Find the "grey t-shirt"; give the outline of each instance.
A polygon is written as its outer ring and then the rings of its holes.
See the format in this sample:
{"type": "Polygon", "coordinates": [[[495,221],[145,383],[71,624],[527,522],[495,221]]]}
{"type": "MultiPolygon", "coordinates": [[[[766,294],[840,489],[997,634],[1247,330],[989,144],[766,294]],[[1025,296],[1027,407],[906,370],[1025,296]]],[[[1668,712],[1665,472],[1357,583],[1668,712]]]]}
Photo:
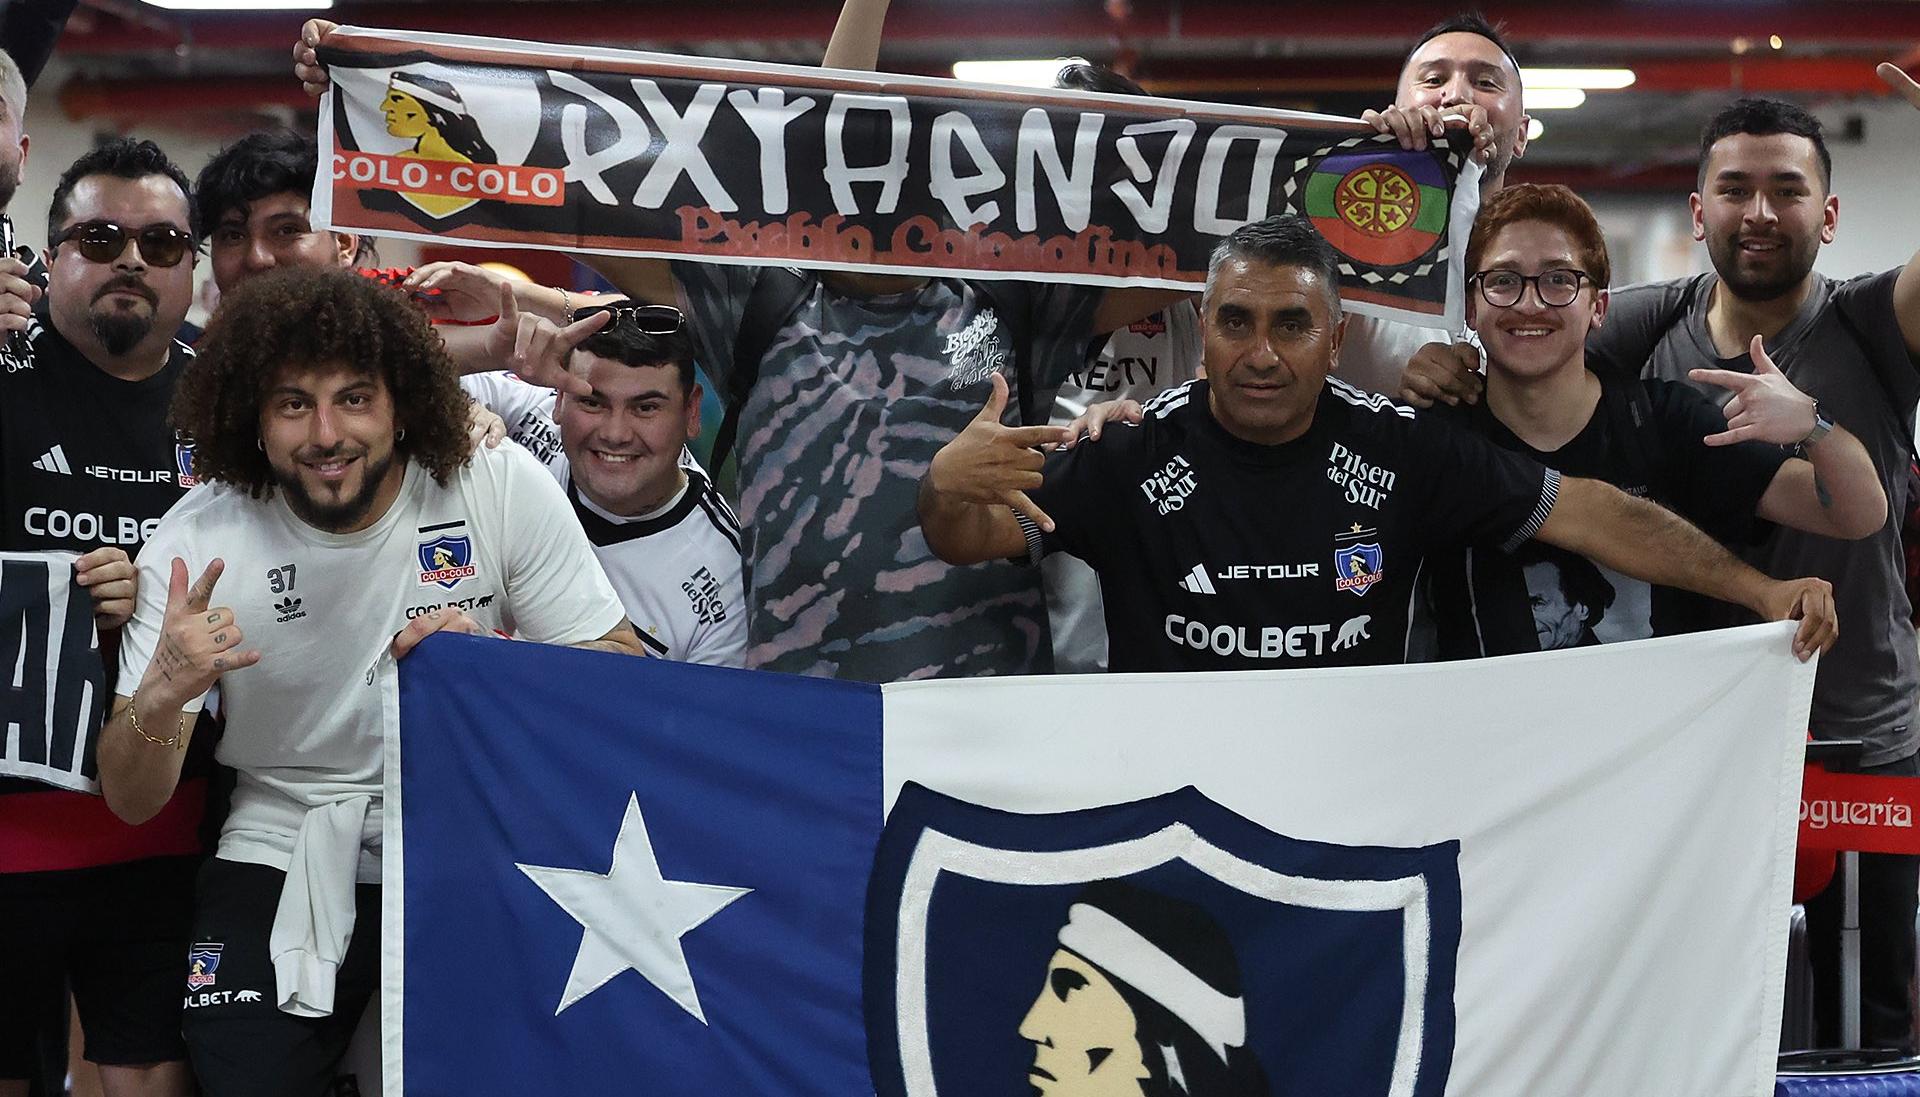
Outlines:
{"type": "MultiPolygon", "coordinates": [[[[1893,309],[1892,292],[1898,269],[1837,282],[1816,274],[1806,302],[1792,322],[1768,343],[1768,353],[1796,387],[1818,399],[1823,414],[1856,435],[1876,462],[1889,502],[1889,519],[1879,532],[1858,541],[1830,539],[1782,527],[1743,555],[1774,577],[1820,576],[1834,583],[1841,636],[1818,667],[1811,719],[1813,733],[1819,739],[1860,739],[1868,743],[1864,763],[1879,764],[1905,758],[1920,746],[1913,715],[1920,678],[1898,526],[1905,512],[1916,396],[1920,391],[1920,366],[1908,352],[1893,309]]],[[[1684,381],[1692,367],[1752,371],[1750,355],[1721,359],[1705,323],[1717,276],[1706,274],[1615,290],[1605,324],[1588,339],[1589,364],[1596,369],[1639,370],[1643,376],[1684,381]]],[[[1730,391],[1704,385],[1702,389],[1724,405],[1730,391]]]]}
{"type": "MultiPolygon", "coordinates": [[[[876,682],[938,677],[1046,672],[1052,665],[1039,573],[1029,565],[1000,561],[955,568],[933,556],[918,525],[918,485],[935,453],[981,411],[998,371],[1014,390],[1005,421],[1016,422],[1020,395],[1014,364],[1015,331],[1026,331],[1037,383],[1050,388],[1082,360],[1101,289],[1087,286],[996,282],[989,292],[960,279],[934,279],[910,292],[864,299],[837,295],[810,274],[807,296],[779,325],[740,416],[737,437],[741,515],[747,526],[749,667],[876,682]],[[997,309],[1025,311],[1010,323],[997,309]]],[[[673,269],[702,362],[724,393],[731,385],[734,349],[759,267],[673,262],[673,269]]]]}

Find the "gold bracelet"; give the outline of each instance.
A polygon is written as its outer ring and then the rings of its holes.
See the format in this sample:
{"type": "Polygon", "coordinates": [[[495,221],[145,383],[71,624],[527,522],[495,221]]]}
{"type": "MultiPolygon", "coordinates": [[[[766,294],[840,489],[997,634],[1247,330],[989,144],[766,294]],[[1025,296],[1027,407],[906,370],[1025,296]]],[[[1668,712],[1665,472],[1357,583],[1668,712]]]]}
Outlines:
{"type": "Polygon", "coordinates": [[[558,287],[562,300],[563,324],[572,324],[574,317],[574,310],[571,304],[568,292],[564,287],[558,287]]]}
{"type": "Polygon", "coordinates": [[[138,691],[137,686],[129,700],[128,709],[132,730],[143,740],[149,743],[178,750],[184,749],[184,741],[186,725],[186,714],[182,711],[179,728],[174,735],[166,739],[160,739],[148,734],[141,726],[137,710],[137,699],[138,691]]]}

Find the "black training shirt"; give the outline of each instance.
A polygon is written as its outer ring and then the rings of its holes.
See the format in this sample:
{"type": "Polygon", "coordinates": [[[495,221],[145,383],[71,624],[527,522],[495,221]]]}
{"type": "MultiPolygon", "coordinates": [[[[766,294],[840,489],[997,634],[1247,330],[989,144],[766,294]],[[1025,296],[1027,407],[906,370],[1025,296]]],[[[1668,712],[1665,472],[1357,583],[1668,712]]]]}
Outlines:
{"type": "MultiPolygon", "coordinates": [[[[1789,454],[1782,447],[1752,442],[1709,447],[1703,438],[1726,430],[1726,417],[1708,398],[1684,383],[1601,374],[1602,396],[1585,428],[1559,449],[1544,453],[1525,444],[1481,403],[1465,410],[1447,409],[1440,417],[1461,422],[1502,448],[1523,454],[1568,476],[1597,479],[1666,506],[1719,541],[1737,547],[1750,544],[1773,528],[1755,515],[1759,502],[1789,454]]],[[[1430,563],[1425,601],[1431,610],[1437,657],[1446,659],[1520,653],[1567,645],[1568,630],[1553,628],[1553,617],[1568,612],[1580,614],[1591,642],[1610,642],[1689,632],[1727,622],[1724,607],[1703,596],[1649,584],[1594,563],[1569,560],[1558,549],[1517,557],[1471,549],[1437,553],[1430,563]],[[1548,564],[1528,581],[1524,565],[1548,564]]]]}
{"type": "Polygon", "coordinates": [[[176,342],[163,369],[141,381],[121,381],[92,364],[41,315],[32,336],[32,364],[0,370],[0,456],[6,472],[0,478],[0,548],[11,550],[68,550],[83,554],[103,546],[120,546],[132,558],[164,513],[192,482],[190,451],[167,425],[167,413],[176,382],[193,352],[176,342]]]}
{"type": "Polygon", "coordinates": [[[1191,381],[1149,402],[1142,425],[1114,428],[1046,460],[1044,486],[1029,494],[1058,524],[1042,545],[1086,559],[1101,578],[1113,671],[1205,670],[1389,664],[1404,661],[1409,601],[1424,558],[1434,547],[1461,542],[1503,547],[1525,541],[1541,527],[1558,491],[1559,475],[1435,419],[1330,379],[1320,397],[1314,422],[1301,438],[1274,447],[1247,442],[1227,433],[1209,411],[1207,382],[1191,381]]]}

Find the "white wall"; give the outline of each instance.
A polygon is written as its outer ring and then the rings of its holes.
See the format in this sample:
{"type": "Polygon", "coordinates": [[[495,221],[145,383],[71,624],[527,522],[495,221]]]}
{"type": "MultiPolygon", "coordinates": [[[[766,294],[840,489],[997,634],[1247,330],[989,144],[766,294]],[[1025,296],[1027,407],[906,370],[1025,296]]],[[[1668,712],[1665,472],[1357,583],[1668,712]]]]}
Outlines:
{"type": "Polygon", "coordinates": [[[1817,112],[1831,132],[1838,132],[1846,115],[1859,115],[1865,126],[1864,140],[1858,144],[1829,143],[1835,162],[1834,192],[1840,197],[1840,220],[1835,242],[1822,250],[1817,269],[1832,276],[1843,277],[1905,265],[1920,248],[1920,171],[1920,113],[1901,99],[1890,99],[1842,104],[1817,112]]]}
{"type": "MultiPolygon", "coordinates": [[[[1817,111],[1828,132],[1835,173],[1834,190],[1841,200],[1839,225],[1835,242],[1822,248],[1815,267],[1827,276],[1843,277],[1905,265],[1920,248],[1920,113],[1901,100],[1857,100],[1835,104],[1817,111]],[[1857,116],[1864,122],[1864,139],[1856,144],[1840,138],[1848,116],[1857,116]]],[[[1705,249],[1693,241],[1685,193],[1666,195],[1588,195],[1607,236],[1616,268],[1615,285],[1681,276],[1707,269],[1705,249]]]]}

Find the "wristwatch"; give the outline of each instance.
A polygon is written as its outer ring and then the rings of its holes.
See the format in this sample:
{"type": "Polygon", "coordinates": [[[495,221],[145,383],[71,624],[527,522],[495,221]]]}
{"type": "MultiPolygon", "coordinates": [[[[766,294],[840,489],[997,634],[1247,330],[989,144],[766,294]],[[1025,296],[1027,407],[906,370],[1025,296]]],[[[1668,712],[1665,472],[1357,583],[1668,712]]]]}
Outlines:
{"type": "Polygon", "coordinates": [[[1834,424],[1822,414],[1817,399],[1814,405],[1814,425],[1807,435],[1794,446],[1797,455],[1804,456],[1807,450],[1832,431],[1834,424]]]}

